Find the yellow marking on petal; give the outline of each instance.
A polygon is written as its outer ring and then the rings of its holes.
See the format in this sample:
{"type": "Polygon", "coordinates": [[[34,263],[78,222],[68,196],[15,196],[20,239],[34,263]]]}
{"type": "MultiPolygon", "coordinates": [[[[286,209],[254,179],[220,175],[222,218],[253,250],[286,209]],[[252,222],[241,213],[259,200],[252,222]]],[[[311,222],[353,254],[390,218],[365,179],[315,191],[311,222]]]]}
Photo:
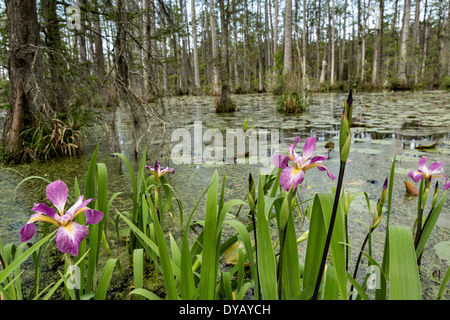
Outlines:
{"type": "Polygon", "coordinates": [[[81,213],[87,210],[88,209],[89,209],[88,207],[84,207],[76,211],[72,218],[73,221],[80,213],[81,213]]]}
{"type": "Polygon", "coordinates": [[[73,234],[73,229],[72,222],[69,222],[67,225],[61,226],[71,234],[73,234]]]}
{"type": "Polygon", "coordinates": [[[324,167],[323,165],[315,163],[313,163],[303,168],[304,171],[306,171],[306,170],[320,166],[324,167]]]}
{"type": "Polygon", "coordinates": [[[32,218],[27,222],[30,223],[37,221],[42,221],[50,223],[58,227],[61,225],[58,221],[48,216],[44,215],[40,215],[32,218]]]}

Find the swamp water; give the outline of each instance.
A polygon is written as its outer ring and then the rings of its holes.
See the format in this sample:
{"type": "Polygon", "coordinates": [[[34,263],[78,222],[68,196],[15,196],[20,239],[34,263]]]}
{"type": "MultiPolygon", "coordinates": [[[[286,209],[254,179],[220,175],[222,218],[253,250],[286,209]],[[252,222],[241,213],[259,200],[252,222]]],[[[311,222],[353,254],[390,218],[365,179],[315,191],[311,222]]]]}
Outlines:
{"type": "MultiPolygon", "coordinates": [[[[216,169],[221,180],[226,176],[225,201],[244,198],[247,193],[249,172],[257,179],[261,164],[251,164],[249,157],[244,164],[227,164],[225,160],[215,164],[174,164],[170,161],[172,148],[177,142],[169,141],[174,129],[187,129],[193,137],[194,121],[201,121],[203,131],[210,129],[220,130],[225,138],[225,129],[242,129],[245,121],[250,129],[278,129],[280,140],[280,152],[285,152],[298,135],[302,139],[295,150],[301,154],[305,138],[315,135],[317,139],[316,154],[330,156],[324,163],[337,177],[339,168],[338,134],[342,110],[347,93],[311,94],[309,109],[300,115],[283,114],[277,111],[276,98],[269,94],[253,94],[232,96],[238,107],[235,113],[219,114],[214,113],[214,98],[205,96],[171,98],[163,101],[164,122],[151,117],[148,123],[140,126],[138,134],[128,113],[122,109],[105,113],[104,123],[95,128],[94,133],[85,144],[85,155],[17,166],[2,166],[0,180],[0,233],[3,243],[18,243],[20,227],[29,219],[33,202],[45,201],[45,182],[34,178],[16,187],[25,177],[38,176],[54,181],[60,179],[72,187],[76,176],[82,191],[88,163],[95,146],[100,142],[98,162],[106,161],[108,172],[108,188],[110,193],[125,192],[112,203],[120,211],[131,211],[131,203],[126,194],[132,192],[129,177],[123,162],[118,157],[108,157],[113,152],[121,152],[132,162],[137,141],[139,155],[135,163],[136,167],[147,144],[149,164],[153,165],[155,160],[175,168],[175,174],[166,177],[183,205],[185,220],[209,184],[216,169]],[[330,141],[336,145],[336,150],[324,148],[330,141]]],[[[413,227],[418,199],[405,193],[404,183],[410,170],[417,169],[420,156],[426,156],[428,165],[435,161],[443,161],[448,175],[450,168],[450,93],[442,91],[412,92],[354,93],[352,144],[344,178],[344,191],[353,193],[366,192],[369,196],[372,213],[380,194],[382,185],[390,170],[394,156],[397,156],[391,217],[391,224],[413,227]],[[437,142],[437,147],[430,149],[415,149],[419,145],[430,145],[437,142]]],[[[450,201],[448,197],[444,208],[424,251],[420,273],[424,299],[434,299],[450,260],[450,201]]],[[[112,209],[107,236],[113,258],[119,258],[123,273],[122,277],[112,281],[111,299],[124,299],[130,285],[131,273],[126,249],[116,237],[114,223],[115,215],[112,209]]],[[[348,218],[350,242],[353,248],[360,248],[372,218],[368,211],[365,198],[361,193],[351,204],[348,218]]],[[[308,171],[297,195],[303,200],[312,198],[315,192],[329,192],[335,184],[322,172],[313,169],[308,171]]],[[[379,262],[382,242],[384,238],[386,220],[384,216],[373,237],[374,255],[379,262]]],[[[167,215],[164,219],[165,229],[177,238],[179,234],[178,212],[174,212],[174,222],[167,215]]],[[[43,271],[41,288],[55,274],[60,261],[51,260],[43,271]]],[[[299,235],[308,229],[307,220],[297,217],[299,235]]],[[[203,220],[204,199],[197,209],[194,219],[203,220]]],[[[237,218],[249,224],[244,207],[237,218]]],[[[351,250],[352,268],[359,252],[351,250]]],[[[298,246],[301,257],[307,247],[305,242],[298,246]]],[[[24,275],[25,286],[34,279],[24,275]]],[[[198,232],[202,227],[194,225],[192,232],[198,232]]],[[[224,239],[231,234],[224,230],[224,239]]],[[[209,141],[202,141],[204,149],[209,141]]],[[[33,267],[29,261],[25,266],[33,267]]],[[[110,257],[103,254],[105,261],[110,257]]],[[[444,298],[450,298],[446,292],[444,298]]]]}

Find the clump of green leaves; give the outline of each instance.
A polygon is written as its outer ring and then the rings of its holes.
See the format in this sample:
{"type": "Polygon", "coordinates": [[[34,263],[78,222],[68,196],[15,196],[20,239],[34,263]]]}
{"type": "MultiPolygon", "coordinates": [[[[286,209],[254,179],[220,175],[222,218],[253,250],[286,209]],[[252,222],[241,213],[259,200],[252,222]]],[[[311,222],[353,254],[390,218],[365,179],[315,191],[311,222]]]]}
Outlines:
{"type": "Polygon", "coordinates": [[[77,103],[71,106],[67,112],[57,113],[44,112],[36,117],[31,124],[24,128],[21,133],[23,144],[24,146],[23,151],[4,160],[10,162],[24,162],[36,160],[46,160],[57,157],[66,156],[72,156],[82,154],[83,138],[88,135],[90,126],[98,119],[98,114],[93,110],[77,103]]]}
{"type": "Polygon", "coordinates": [[[281,93],[283,94],[278,98],[277,104],[278,110],[288,113],[297,113],[302,112],[306,110],[309,104],[309,100],[307,96],[300,93],[291,91],[281,93]]]}

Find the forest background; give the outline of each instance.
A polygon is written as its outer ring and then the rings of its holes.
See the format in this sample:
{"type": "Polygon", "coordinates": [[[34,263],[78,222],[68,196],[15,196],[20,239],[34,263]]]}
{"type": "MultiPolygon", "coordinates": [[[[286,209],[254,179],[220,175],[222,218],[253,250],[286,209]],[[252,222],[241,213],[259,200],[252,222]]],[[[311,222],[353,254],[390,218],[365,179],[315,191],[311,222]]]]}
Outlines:
{"type": "Polygon", "coordinates": [[[387,90],[450,89],[450,2],[433,0],[293,0],[104,0],[59,1],[55,0],[2,0],[0,4],[0,56],[1,106],[4,117],[2,133],[1,158],[9,163],[81,153],[83,130],[105,108],[125,107],[138,123],[142,114],[139,108],[149,108],[155,117],[164,117],[153,104],[163,97],[183,95],[217,95],[216,112],[229,112],[236,109],[230,94],[269,92],[275,94],[320,92],[334,90],[347,91],[351,88],[362,90],[387,90]]]}

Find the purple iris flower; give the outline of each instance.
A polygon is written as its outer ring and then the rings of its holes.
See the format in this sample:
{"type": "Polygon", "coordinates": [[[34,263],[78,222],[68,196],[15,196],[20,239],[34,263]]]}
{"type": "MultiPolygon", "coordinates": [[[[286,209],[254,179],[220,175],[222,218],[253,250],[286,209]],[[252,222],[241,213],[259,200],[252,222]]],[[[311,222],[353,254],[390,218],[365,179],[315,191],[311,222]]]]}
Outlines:
{"type": "Polygon", "coordinates": [[[425,181],[440,177],[444,178],[446,181],[444,188],[446,190],[450,188],[450,182],[447,176],[440,174],[444,171],[443,168],[443,162],[434,162],[430,164],[429,168],[427,167],[426,162],[426,158],[424,155],[419,161],[419,169],[410,171],[408,174],[416,184],[420,180],[424,179],[425,181]]]}
{"type": "Polygon", "coordinates": [[[158,161],[156,160],[154,167],[147,165],[144,167],[156,176],[154,177],[158,179],[162,176],[167,173],[173,173],[176,171],[172,168],[166,167],[167,168],[162,168],[162,167],[158,161]]]}
{"type": "Polygon", "coordinates": [[[77,257],[80,244],[89,233],[88,229],[85,225],[81,225],[74,221],[79,214],[84,212],[86,217],[85,224],[96,224],[100,222],[104,215],[102,212],[88,208],[86,205],[94,199],[83,200],[84,196],[80,196],[74,205],[64,212],[64,209],[68,195],[68,189],[66,184],[62,181],[58,180],[49,184],[46,189],[47,198],[56,208],[58,212],[53,208],[49,207],[44,203],[35,204],[32,210],[37,213],[32,214],[28,222],[24,225],[20,231],[20,242],[28,242],[36,234],[36,228],[33,222],[42,221],[50,223],[54,225],[58,228],[56,235],[56,241],[57,247],[61,252],[71,254],[77,257]]]}
{"type": "Polygon", "coordinates": [[[297,137],[294,145],[289,146],[289,150],[288,155],[277,154],[272,158],[272,163],[279,168],[283,169],[280,176],[280,184],[287,192],[292,185],[295,188],[304,181],[306,170],[317,167],[321,171],[326,171],[329,178],[333,180],[337,178],[322,164],[324,160],[328,158],[327,156],[316,156],[310,159],[314,152],[316,147],[316,136],[306,138],[303,151],[303,156],[299,156],[294,150],[301,137],[297,137]],[[293,162],[294,166],[288,166],[289,160],[293,162]]]}

